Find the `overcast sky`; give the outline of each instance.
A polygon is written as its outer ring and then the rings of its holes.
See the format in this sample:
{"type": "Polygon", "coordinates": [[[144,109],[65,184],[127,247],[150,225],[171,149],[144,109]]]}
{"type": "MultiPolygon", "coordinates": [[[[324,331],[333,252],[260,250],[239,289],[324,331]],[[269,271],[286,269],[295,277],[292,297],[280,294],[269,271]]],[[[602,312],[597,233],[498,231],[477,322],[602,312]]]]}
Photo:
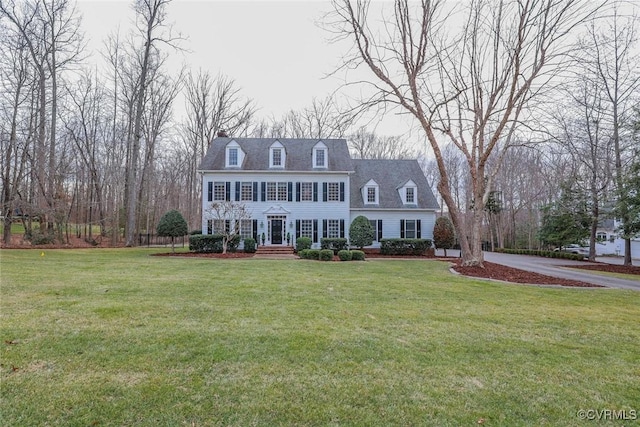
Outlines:
{"type": "MultiPolygon", "coordinates": [[[[181,44],[188,52],[170,54],[175,65],[185,63],[193,70],[201,68],[215,75],[219,72],[233,78],[244,96],[255,100],[260,116],[278,118],[291,109],[301,109],[311,104],[313,97],[323,98],[340,87],[345,76],[324,78],[336,69],[349,46],[346,41],[339,44],[329,43],[330,34],[317,24],[331,8],[329,1],[266,1],[173,0],[168,9],[168,20],[174,23],[174,29],[188,38],[181,44]]],[[[120,28],[123,35],[130,26],[134,15],[130,1],[110,0],[78,0],[78,8],[83,16],[83,27],[92,49],[100,49],[106,36],[120,28]]],[[[387,124],[377,130],[382,134],[401,134],[406,131],[387,124]]]]}

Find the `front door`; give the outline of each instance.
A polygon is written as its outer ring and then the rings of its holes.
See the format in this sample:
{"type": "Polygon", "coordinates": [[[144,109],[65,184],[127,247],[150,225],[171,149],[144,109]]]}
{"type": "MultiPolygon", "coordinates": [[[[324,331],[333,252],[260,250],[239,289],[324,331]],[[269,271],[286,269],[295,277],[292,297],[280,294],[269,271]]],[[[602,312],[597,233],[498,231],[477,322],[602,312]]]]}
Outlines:
{"type": "Polygon", "coordinates": [[[272,219],[271,222],[271,243],[274,244],[282,244],[282,220],[280,219],[272,219]]]}

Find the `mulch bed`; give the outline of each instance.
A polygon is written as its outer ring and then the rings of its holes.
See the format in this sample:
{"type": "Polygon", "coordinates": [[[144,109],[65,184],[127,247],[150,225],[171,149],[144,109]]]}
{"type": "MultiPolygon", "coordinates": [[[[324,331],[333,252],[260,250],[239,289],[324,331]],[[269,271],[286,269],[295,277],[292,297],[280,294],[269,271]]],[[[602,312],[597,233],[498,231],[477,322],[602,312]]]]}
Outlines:
{"type": "Polygon", "coordinates": [[[168,252],[170,253],[162,253],[152,254],[152,256],[168,256],[179,257],[202,258],[214,258],[225,259],[246,258],[254,257],[254,253],[249,253],[239,252],[222,254],[220,253],[205,253],[183,252],[174,253],[168,252]]]}
{"type": "Polygon", "coordinates": [[[576,287],[605,287],[603,286],[573,280],[557,278],[501,265],[484,261],[484,268],[478,267],[464,267],[460,266],[461,260],[458,259],[454,261],[450,260],[456,264],[452,268],[461,275],[498,280],[516,283],[543,285],[556,285],[576,287]]]}

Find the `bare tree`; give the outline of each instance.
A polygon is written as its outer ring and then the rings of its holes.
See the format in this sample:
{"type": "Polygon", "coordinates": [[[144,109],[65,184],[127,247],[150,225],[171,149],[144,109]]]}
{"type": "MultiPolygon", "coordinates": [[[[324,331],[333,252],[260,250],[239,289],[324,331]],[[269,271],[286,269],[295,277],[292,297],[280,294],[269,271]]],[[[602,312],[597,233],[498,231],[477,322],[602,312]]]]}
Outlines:
{"type": "MultiPolygon", "coordinates": [[[[625,172],[630,156],[629,144],[633,142],[630,132],[625,134],[625,129],[630,129],[633,112],[632,108],[640,103],[640,69],[638,65],[640,57],[637,50],[639,21],[636,15],[625,16],[621,14],[618,3],[614,2],[611,17],[605,21],[597,20],[590,25],[588,39],[584,41],[580,62],[586,70],[583,77],[589,80],[594,86],[603,91],[607,103],[606,110],[606,122],[611,127],[615,159],[615,180],[618,199],[621,201],[619,211],[624,229],[625,223],[634,221],[629,216],[623,202],[625,198],[624,181],[625,172]]],[[[625,234],[625,250],[624,265],[631,265],[631,236],[625,234]]]]}
{"type": "Polygon", "coordinates": [[[383,103],[398,106],[417,120],[435,156],[440,174],[439,190],[448,208],[460,242],[464,265],[482,265],[481,234],[484,206],[488,199],[493,178],[527,108],[554,72],[563,56],[562,43],[576,26],[593,13],[588,2],[575,0],[550,0],[526,2],[511,0],[469,0],[462,11],[446,10],[444,2],[439,0],[414,2],[395,0],[392,18],[383,20],[383,28],[377,32],[370,17],[368,1],[333,0],[334,12],[330,22],[339,37],[351,39],[354,43],[353,51],[344,66],[350,68],[365,65],[373,74],[377,81],[371,84],[376,94],[368,101],[372,105],[383,103]],[[470,207],[470,220],[466,222],[450,191],[449,177],[442,153],[445,138],[464,155],[473,201],[470,207]],[[487,169],[487,163],[492,155],[497,157],[493,168],[487,169]],[[451,35],[450,28],[458,28],[461,17],[464,23],[459,32],[451,35]]]}
{"type": "Polygon", "coordinates": [[[240,90],[233,79],[220,75],[213,77],[207,72],[201,71],[197,74],[189,73],[186,78],[185,85],[185,94],[187,113],[186,119],[182,126],[184,137],[184,145],[190,161],[186,168],[188,179],[188,192],[189,200],[186,211],[187,221],[192,226],[201,222],[201,181],[196,170],[211,142],[220,131],[224,130],[228,135],[239,136],[246,132],[256,111],[253,101],[241,96],[240,90]]]}
{"type": "Polygon", "coordinates": [[[210,203],[210,206],[206,208],[205,212],[206,218],[213,221],[213,228],[214,234],[222,235],[223,239],[223,254],[226,254],[229,241],[230,241],[240,234],[240,229],[242,222],[251,218],[251,213],[244,203],[228,201],[210,203]]]}
{"type": "Polygon", "coordinates": [[[150,74],[154,60],[159,61],[159,43],[171,43],[175,41],[166,31],[166,9],[171,0],[136,0],[134,7],[136,14],[136,24],[142,46],[139,55],[139,73],[135,73],[135,89],[133,99],[135,99],[135,106],[127,169],[126,182],[126,246],[134,246],[136,242],[135,238],[139,187],[138,175],[140,150],[143,128],[143,115],[150,74]]]}
{"type": "Polygon", "coordinates": [[[309,106],[299,110],[291,110],[280,119],[273,118],[267,122],[260,122],[253,126],[252,136],[257,137],[319,138],[343,138],[358,116],[352,110],[340,107],[332,96],[328,96],[323,99],[314,98],[309,106]]]}
{"type": "Polygon", "coordinates": [[[380,136],[368,131],[362,126],[353,134],[348,136],[348,141],[352,155],[356,158],[367,159],[407,159],[416,157],[415,151],[408,147],[402,136],[380,136]]]}

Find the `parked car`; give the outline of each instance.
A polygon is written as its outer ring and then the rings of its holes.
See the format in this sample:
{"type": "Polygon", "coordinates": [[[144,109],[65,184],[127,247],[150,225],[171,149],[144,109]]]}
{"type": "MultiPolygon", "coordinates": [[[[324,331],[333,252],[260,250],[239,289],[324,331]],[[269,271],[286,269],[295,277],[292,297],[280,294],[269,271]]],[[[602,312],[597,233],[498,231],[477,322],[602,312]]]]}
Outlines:
{"type": "Polygon", "coordinates": [[[568,244],[568,245],[562,248],[557,248],[553,250],[555,251],[559,251],[571,253],[576,254],[580,254],[586,257],[589,255],[589,247],[582,246],[578,244],[568,244]]]}

